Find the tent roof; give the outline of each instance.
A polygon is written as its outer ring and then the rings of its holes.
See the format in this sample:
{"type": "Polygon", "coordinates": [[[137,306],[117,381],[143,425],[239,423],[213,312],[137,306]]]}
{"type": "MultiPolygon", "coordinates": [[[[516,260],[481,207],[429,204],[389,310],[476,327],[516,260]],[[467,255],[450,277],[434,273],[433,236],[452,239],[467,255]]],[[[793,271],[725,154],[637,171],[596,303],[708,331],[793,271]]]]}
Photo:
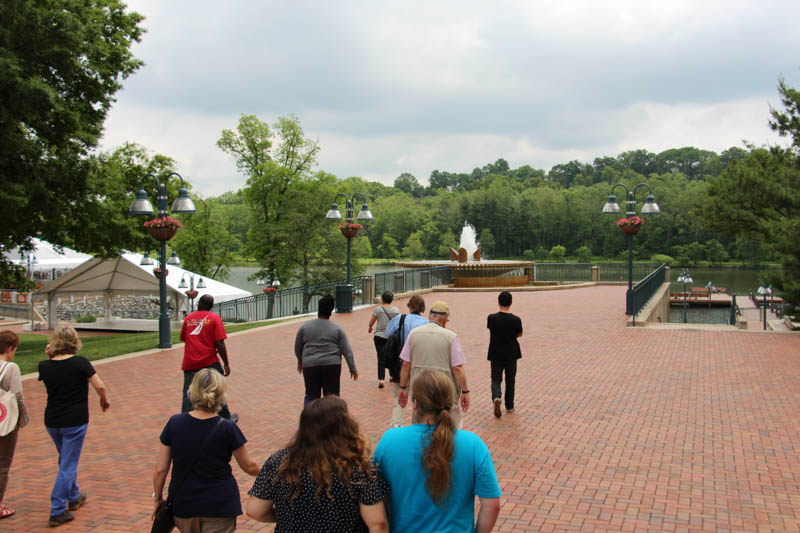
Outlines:
{"type": "MultiPolygon", "coordinates": [[[[92,256],[84,253],[78,252],[66,247],[58,248],[47,242],[33,237],[32,242],[34,247],[31,252],[37,262],[31,264],[31,270],[47,270],[52,268],[65,269],[74,268],[92,258],[92,256]]],[[[15,264],[25,266],[27,265],[27,260],[22,258],[19,248],[15,248],[4,254],[9,261],[15,264]]]]}
{"type": "MultiPolygon", "coordinates": [[[[54,292],[65,295],[101,294],[109,291],[117,294],[150,295],[159,293],[159,281],[152,273],[155,266],[139,265],[142,254],[127,253],[117,258],[104,260],[97,258],[92,258],[59,278],[46,284],[36,291],[36,295],[54,292]]],[[[211,279],[204,279],[206,289],[196,289],[201,276],[195,275],[195,288],[198,292],[198,296],[208,293],[218,302],[249,296],[251,293],[211,279]]],[[[177,289],[182,277],[186,274],[187,285],[192,273],[179,267],[168,265],[167,287],[168,297],[178,296],[179,306],[184,302],[186,289],[177,289]]]]}

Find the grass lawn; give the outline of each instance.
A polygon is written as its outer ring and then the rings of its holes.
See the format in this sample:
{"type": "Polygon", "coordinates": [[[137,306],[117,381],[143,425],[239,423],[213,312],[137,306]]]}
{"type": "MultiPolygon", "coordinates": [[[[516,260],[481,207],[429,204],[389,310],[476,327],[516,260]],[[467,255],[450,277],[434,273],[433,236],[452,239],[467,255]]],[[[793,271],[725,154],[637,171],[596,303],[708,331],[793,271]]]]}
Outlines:
{"type": "MultiPolygon", "coordinates": [[[[85,337],[81,339],[83,346],[79,353],[90,360],[98,360],[119,355],[158,348],[158,332],[146,333],[123,333],[104,336],[90,337],[85,337]]],[[[24,333],[19,335],[21,341],[13,362],[18,364],[23,375],[37,371],[38,362],[47,358],[43,351],[48,342],[48,336],[24,333]]],[[[226,325],[226,332],[232,333],[266,325],[267,322],[253,322],[237,324],[226,325]]],[[[180,331],[171,331],[171,343],[176,344],[180,342],[180,331]]],[[[273,324],[283,321],[274,321],[268,323],[273,324]]]]}

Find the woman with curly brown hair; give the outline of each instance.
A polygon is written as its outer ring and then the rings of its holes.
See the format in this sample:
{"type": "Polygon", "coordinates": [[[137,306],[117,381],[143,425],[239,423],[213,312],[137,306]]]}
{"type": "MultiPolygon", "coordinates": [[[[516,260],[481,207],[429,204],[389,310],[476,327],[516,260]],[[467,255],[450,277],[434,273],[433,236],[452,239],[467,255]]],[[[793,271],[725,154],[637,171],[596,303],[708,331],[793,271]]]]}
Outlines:
{"type": "Polygon", "coordinates": [[[249,494],[246,510],[248,516],[262,522],[276,522],[275,532],[374,532],[389,531],[383,501],[389,495],[389,488],[376,474],[375,467],[370,457],[367,439],[360,431],[358,424],[348,413],[346,401],[332,395],[309,402],[301,413],[298,429],[286,448],[275,453],[265,462],[249,494]]]}
{"type": "Polygon", "coordinates": [[[413,426],[387,429],[376,448],[375,457],[381,475],[391,487],[390,523],[392,531],[439,532],[474,531],[485,533],[491,531],[499,513],[501,493],[488,448],[476,434],[457,429],[450,413],[455,395],[452,379],[442,372],[425,372],[413,381],[413,426]],[[476,524],[474,516],[474,497],[479,496],[480,508],[476,524]]]}

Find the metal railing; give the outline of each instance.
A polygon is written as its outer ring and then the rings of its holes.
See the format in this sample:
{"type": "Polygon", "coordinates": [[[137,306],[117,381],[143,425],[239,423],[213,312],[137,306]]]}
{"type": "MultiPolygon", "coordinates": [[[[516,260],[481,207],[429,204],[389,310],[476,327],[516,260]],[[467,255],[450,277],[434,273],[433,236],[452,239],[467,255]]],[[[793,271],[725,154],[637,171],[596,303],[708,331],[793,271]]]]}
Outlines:
{"type": "Polygon", "coordinates": [[[385,291],[389,290],[396,294],[451,284],[451,273],[450,266],[435,267],[378,273],[374,274],[374,293],[373,297],[377,297],[385,291]]]}
{"type": "Polygon", "coordinates": [[[24,307],[20,306],[10,305],[4,305],[0,304],[0,316],[8,318],[26,319],[30,319],[30,305],[24,307]]]}
{"type": "MultiPolygon", "coordinates": [[[[627,281],[628,271],[628,265],[626,261],[621,263],[598,263],[599,277],[599,281],[627,281]]],[[[644,278],[658,267],[660,263],[633,263],[633,280],[636,281],[644,278]]]]}
{"type": "Polygon", "coordinates": [[[534,281],[591,281],[592,267],[592,263],[535,263],[534,268],[534,281]]]}
{"type": "MultiPolygon", "coordinates": [[[[334,295],[336,286],[345,284],[347,280],[336,280],[307,286],[284,289],[214,304],[213,311],[229,322],[242,322],[257,321],[303,314],[317,311],[319,298],[327,294],[334,295]]],[[[369,304],[386,289],[397,293],[423,289],[450,284],[450,266],[428,268],[380,273],[370,276],[361,276],[350,278],[354,289],[354,305],[364,305],[369,304]]]]}
{"type": "Polygon", "coordinates": [[[666,265],[662,264],[640,281],[633,285],[630,295],[631,300],[630,305],[631,314],[635,317],[652,297],[656,292],[666,281],[666,265]]]}
{"type": "MultiPolygon", "coordinates": [[[[235,322],[244,322],[257,321],[308,313],[317,309],[319,299],[327,294],[334,295],[336,285],[344,285],[347,280],[336,280],[307,286],[284,289],[218,303],[214,305],[213,311],[221,316],[224,321],[235,322]]],[[[360,276],[351,278],[351,283],[354,287],[355,305],[361,305],[372,300],[372,296],[365,289],[371,284],[372,276],[360,276]]]]}

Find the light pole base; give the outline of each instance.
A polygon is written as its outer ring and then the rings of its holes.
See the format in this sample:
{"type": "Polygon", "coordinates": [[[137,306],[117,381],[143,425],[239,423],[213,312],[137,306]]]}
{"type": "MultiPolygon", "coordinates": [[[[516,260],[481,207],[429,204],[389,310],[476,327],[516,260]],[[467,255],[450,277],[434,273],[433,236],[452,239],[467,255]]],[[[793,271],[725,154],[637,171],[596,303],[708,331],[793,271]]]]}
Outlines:
{"type": "Polygon", "coordinates": [[[159,318],[159,349],[167,349],[172,347],[171,341],[170,326],[170,320],[168,315],[161,315],[159,318]]]}

